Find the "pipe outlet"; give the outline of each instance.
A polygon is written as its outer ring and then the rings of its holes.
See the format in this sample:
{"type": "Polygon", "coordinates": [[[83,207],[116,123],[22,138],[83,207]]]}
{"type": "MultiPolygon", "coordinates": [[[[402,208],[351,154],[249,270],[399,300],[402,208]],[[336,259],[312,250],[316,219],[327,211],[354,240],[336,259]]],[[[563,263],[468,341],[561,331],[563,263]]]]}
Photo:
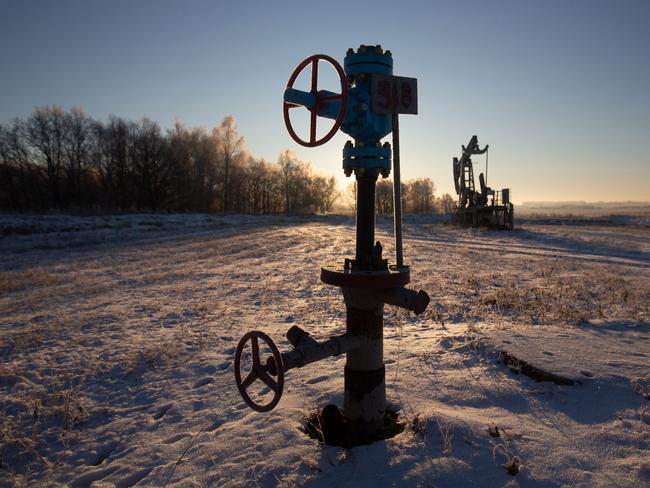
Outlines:
{"type": "Polygon", "coordinates": [[[380,298],[383,303],[403,308],[411,311],[418,315],[425,311],[430,301],[428,294],[423,290],[416,291],[406,288],[396,288],[392,289],[386,290],[380,292],[380,298]]]}

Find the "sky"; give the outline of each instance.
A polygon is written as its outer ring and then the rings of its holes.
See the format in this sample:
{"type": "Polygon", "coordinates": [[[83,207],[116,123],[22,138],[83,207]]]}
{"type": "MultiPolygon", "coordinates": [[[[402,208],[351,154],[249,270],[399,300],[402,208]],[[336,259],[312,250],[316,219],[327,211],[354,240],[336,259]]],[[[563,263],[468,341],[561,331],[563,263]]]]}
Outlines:
{"type": "MultiPolygon", "coordinates": [[[[136,120],[146,116],[171,129],[177,117],[189,126],[215,127],[228,114],[233,116],[252,156],[275,162],[282,151],[289,148],[324,174],[337,176],[343,187],[351,181],[342,175],[341,150],[348,137],[342,133],[318,148],[299,147],[289,136],[282,117],[282,95],[291,71],[305,58],[316,53],[328,54],[342,63],[346,50],[364,44],[379,44],[393,52],[394,74],[418,78],[418,115],[400,115],[401,178],[430,177],[438,193],[453,193],[452,160],[475,133],[481,145],[490,144],[488,184],[495,189],[510,187],[514,201],[650,201],[650,41],[648,1],[395,1],[175,1],[60,1],[0,0],[0,123],[28,116],[35,106],[56,104],[66,109],[79,106],[98,120],[113,114],[136,120]]],[[[324,72],[321,88],[336,91],[336,80],[324,72]]],[[[476,156],[475,172],[484,170],[484,157],[476,156]]]]}

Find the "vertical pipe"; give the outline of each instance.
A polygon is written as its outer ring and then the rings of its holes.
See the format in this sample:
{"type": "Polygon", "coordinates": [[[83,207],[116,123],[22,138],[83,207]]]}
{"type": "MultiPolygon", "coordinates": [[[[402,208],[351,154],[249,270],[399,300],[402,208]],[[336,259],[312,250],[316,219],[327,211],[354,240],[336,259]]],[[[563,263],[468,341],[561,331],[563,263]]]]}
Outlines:
{"type": "Polygon", "coordinates": [[[393,147],[394,199],[394,227],[396,258],[396,264],[399,269],[403,266],[402,230],[401,184],[400,167],[399,127],[397,113],[392,113],[392,120],[393,147]]]}
{"type": "Polygon", "coordinates": [[[356,257],[357,265],[362,269],[371,269],[372,255],[374,244],[375,218],[375,185],[378,175],[378,170],[356,170],[357,188],[357,214],[356,237],[356,257]]]}
{"type": "Polygon", "coordinates": [[[486,158],[486,164],[485,179],[485,183],[487,187],[488,183],[488,148],[487,146],[485,150],[486,158]]]}
{"type": "Polygon", "coordinates": [[[383,362],[383,304],[376,297],[372,290],[343,288],[343,292],[346,305],[346,315],[347,335],[359,339],[359,346],[347,353],[344,377],[344,415],[352,427],[357,442],[364,443],[383,438],[386,404],[385,379],[385,368],[383,362]]]}

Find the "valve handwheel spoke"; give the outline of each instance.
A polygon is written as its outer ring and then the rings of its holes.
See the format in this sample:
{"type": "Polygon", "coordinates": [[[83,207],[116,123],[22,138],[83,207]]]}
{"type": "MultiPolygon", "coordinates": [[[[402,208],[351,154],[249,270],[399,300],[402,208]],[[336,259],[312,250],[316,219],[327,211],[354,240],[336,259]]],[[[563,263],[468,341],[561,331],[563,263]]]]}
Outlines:
{"type": "Polygon", "coordinates": [[[285,124],[290,135],[297,143],[307,147],[314,147],[323,144],[331,139],[336,133],[344,120],[347,108],[348,96],[348,82],[344,70],[336,60],[327,55],[317,54],[306,59],[298,65],[290,77],[286,87],[291,89],[299,75],[307,66],[311,66],[311,81],[310,92],[315,98],[315,105],[309,108],[310,114],[309,140],[304,140],[299,137],[293,128],[289,114],[289,110],[300,106],[293,103],[287,102],[283,102],[283,111],[285,124]],[[319,62],[322,60],[328,62],[336,71],[338,75],[341,87],[341,93],[336,95],[318,96],[318,84],[319,62]],[[317,123],[318,113],[324,103],[335,101],[340,100],[339,110],[332,128],[321,138],[317,140],[317,123]]]}
{"type": "Polygon", "coordinates": [[[276,391],[277,389],[277,385],[276,381],[271,378],[266,372],[260,370],[258,378],[264,382],[271,390],[276,391]]]}
{"type": "Polygon", "coordinates": [[[282,394],[284,382],[284,369],[281,354],[269,336],[259,331],[252,331],[245,334],[238,343],[235,354],[234,369],[236,385],[245,402],[253,409],[259,412],[269,411],[275,407],[279,401],[282,394]],[[258,379],[264,383],[273,393],[273,398],[266,404],[256,403],[250,396],[247,390],[258,379]],[[250,340],[251,344],[252,369],[242,382],[241,359],[245,347],[250,340]],[[263,364],[260,357],[259,338],[271,349],[272,356],[263,364]],[[272,368],[267,365],[273,364],[272,368]]]}
{"type": "Polygon", "coordinates": [[[316,140],[317,116],[319,105],[317,82],[318,78],[318,59],[314,58],[312,61],[311,84],[311,92],[316,98],[316,102],[315,106],[311,108],[310,127],[310,143],[314,143],[316,140]]]}
{"type": "Polygon", "coordinates": [[[317,116],[317,112],[316,107],[318,106],[318,102],[317,104],[311,111],[310,135],[310,144],[314,144],[316,140],[316,136],[317,116]]]}
{"type": "Polygon", "coordinates": [[[257,378],[255,371],[253,369],[247,376],[242,383],[242,388],[247,389],[257,378]]]}
{"type": "Polygon", "coordinates": [[[315,58],[312,61],[312,66],[311,87],[311,92],[315,95],[317,92],[318,67],[318,58],[313,57],[315,58]]]}
{"type": "Polygon", "coordinates": [[[251,338],[252,352],[253,367],[253,371],[257,374],[261,363],[259,355],[259,345],[257,336],[253,335],[251,338]]]}

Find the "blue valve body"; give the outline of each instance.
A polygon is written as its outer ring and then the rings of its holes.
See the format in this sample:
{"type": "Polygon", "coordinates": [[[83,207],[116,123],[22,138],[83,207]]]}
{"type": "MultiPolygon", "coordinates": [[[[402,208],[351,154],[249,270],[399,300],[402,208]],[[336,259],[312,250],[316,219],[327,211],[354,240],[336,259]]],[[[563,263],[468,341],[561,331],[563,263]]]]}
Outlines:
{"type": "MultiPolygon", "coordinates": [[[[348,143],[343,150],[343,168],[348,175],[357,168],[372,169],[379,169],[384,176],[388,176],[391,168],[391,149],[389,145],[381,146],[380,140],[392,132],[392,123],[390,114],[380,114],[372,112],[371,78],[373,74],[393,76],[393,60],[390,51],[385,52],[378,46],[362,46],[356,51],[350,49],[344,59],[344,71],[351,84],[345,116],[340,130],[354,138],[354,145],[348,143]]],[[[312,109],[316,104],[317,98],[336,94],[325,90],[318,91],[318,97],[312,93],[286,88],[283,101],[312,109]]],[[[318,108],[318,115],[325,118],[336,119],[340,106],[340,99],[323,102],[318,108]]]]}
{"type": "Polygon", "coordinates": [[[389,146],[380,146],[380,140],[391,132],[392,128],[390,114],[379,114],[372,112],[371,78],[373,74],[379,74],[391,76],[393,72],[393,63],[392,56],[389,51],[385,52],[378,46],[366,46],[362,45],[357,51],[349,50],[344,60],[344,70],[349,80],[355,84],[350,88],[347,112],[341,127],[342,131],[354,138],[354,146],[347,145],[343,151],[343,168],[348,175],[356,168],[373,169],[381,169],[382,174],[387,176],[391,166],[391,151],[389,146]]]}

